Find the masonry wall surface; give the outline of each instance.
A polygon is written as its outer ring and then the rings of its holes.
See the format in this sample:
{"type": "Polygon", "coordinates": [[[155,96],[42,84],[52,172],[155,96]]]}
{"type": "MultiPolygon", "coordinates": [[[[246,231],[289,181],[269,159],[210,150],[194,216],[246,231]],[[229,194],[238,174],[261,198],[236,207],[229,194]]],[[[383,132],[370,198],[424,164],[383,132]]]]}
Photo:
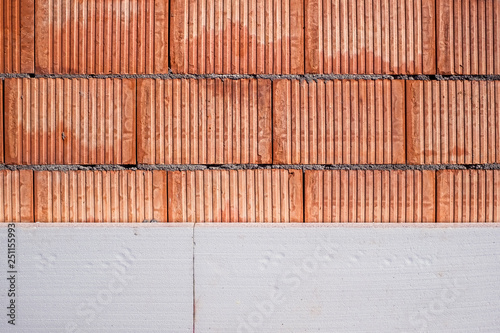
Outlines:
{"type": "Polygon", "coordinates": [[[209,0],[69,1],[13,0],[0,3],[0,221],[51,222],[156,222],[500,222],[500,2],[493,0],[321,0],[235,1],[209,0]]]}

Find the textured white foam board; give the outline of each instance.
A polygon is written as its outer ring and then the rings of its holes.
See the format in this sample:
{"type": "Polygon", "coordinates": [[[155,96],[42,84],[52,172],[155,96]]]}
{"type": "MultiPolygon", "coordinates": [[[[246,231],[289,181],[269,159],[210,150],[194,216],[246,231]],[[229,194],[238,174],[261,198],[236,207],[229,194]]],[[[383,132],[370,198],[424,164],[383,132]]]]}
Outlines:
{"type": "Polygon", "coordinates": [[[360,227],[352,224],[318,226],[304,225],[269,226],[197,224],[195,228],[195,332],[500,332],[500,228],[494,225],[461,226],[457,225],[364,225],[360,227]]]}
{"type": "Polygon", "coordinates": [[[8,290],[7,271],[7,224],[0,224],[0,306],[1,310],[0,332],[192,332],[193,308],[193,241],[192,237],[193,229],[191,224],[176,225],[168,224],[121,224],[78,225],[72,224],[16,224],[16,327],[7,323],[8,290]]]}

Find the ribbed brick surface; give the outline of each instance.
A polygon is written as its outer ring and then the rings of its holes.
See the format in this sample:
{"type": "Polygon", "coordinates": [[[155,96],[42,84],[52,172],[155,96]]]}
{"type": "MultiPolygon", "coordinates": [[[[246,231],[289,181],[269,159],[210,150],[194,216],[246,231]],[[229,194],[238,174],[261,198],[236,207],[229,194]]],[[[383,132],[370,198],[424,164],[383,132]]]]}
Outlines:
{"type": "Polygon", "coordinates": [[[35,20],[36,41],[35,46],[35,68],[37,73],[96,73],[100,74],[111,73],[166,73],[168,69],[168,20],[169,0],[117,0],[113,1],[93,0],[58,0],[56,1],[36,1],[35,20]]]}
{"type": "Polygon", "coordinates": [[[0,3],[0,73],[18,73],[33,72],[34,68],[34,0],[5,0],[0,3]]]}
{"type": "Polygon", "coordinates": [[[35,205],[35,221],[40,222],[142,222],[146,220],[167,221],[166,196],[167,192],[166,177],[166,171],[126,171],[35,171],[34,181],[35,191],[34,199],[35,205]]]}
{"type": "Polygon", "coordinates": [[[496,0],[437,0],[437,22],[436,26],[437,34],[437,65],[438,73],[445,74],[500,74],[500,2],[496,0]]]}
{"type": "Polygon", "coordinates": [[[111,221],[290,222],[370,222],[499,221],[500,93],[500,62],[500,3],[496,0],[39,0],[0,0],[0,122],[0,164],[8,164],[1,173],[2,220],[51,221],[111,221]]]}
{"type": "Polygon", "coordinates": [[[443,170],[437,172],[437,222],[500,222],[500,170],[443,170]]]}
{"type": "Polygon", "coordinates": [[[307,73],[326,73],[379,74],[383,73],[402,74],[406,73],[413,74],[432,74],[435,70],[435,19],[434,0],[306,0],[305,33],[305,68],[307,73]]]}
{"type": "Polygon", "coordinates": [[[260,170],[217,170],[183,171],[168,172],[168,194],[169,222],[184,222],[188,221],[207,222],[300,222],[302,218],[302,170],[278,170],[262,169],[260,170]]]}
{"type": "Polygon", "coordinates": [[[407,140],[408,164],[473,164],[500,163],[500,82],[496,81],[407,81],[407,140]]]}
{"type": "Polygon", "coordinates": [[[167,73],[170,55],[174,72],[200,74],[208,73],[291,74],[309,73],[394,74],[500,74],[500,19],[500,4],[495,0],[309,0],[305,1],[289,0],[224,1],[220,0],[129,0],[104,1],[88,0],[77,1],[65,0],[50,1],[12,0],[2,2],[0,22],[0,73],[95,73],[100,74],[117,73],[167,73]],[[173,44],[169,49],[169,38],[173,44]]]}
{"type": "Polygon", "coordinates": [[[434,222],[500,222],[500,170],[444,170],[440,171],[396,170],[307,170],[303,179],[301,170],[259,169],[255,170],[144,171],[34,171],[26,170],[14,171],[0,170],[0,198],[3,204],[0,208],[0,221],[38,222],[140,222],[147,220],[178,222],[256,222],[331,222],[434,222]]]}
{"type": "Polygon", "coordinates": [[[136,156],[135,147],[136,143],[135,106],[135,80],[129,79],[5,79],[5,163],[10,164],[135,164],[136,156]]]}
{"type": "Polygon", "coordinates": [[[271,129],[271,81],[250,79],[236,80],[204,79],[186,79],[164,80],[138,79],[138,163],[149,164],[226,164],[271,163],[272,136],[271,129]]]}
{"type": "Polygon", "coordinates": [[[434,171],[404,171],[398,170],[386,171],[376,170],[372,171],[356,170],[322,170],[318,171],[305,171],[304,187],[305,191],[305,222],[435,222],[435,176],[434,171]]]}
{"type": "Polygon", "coordinates": [[[20,170],[16,171],[4,170],[0,170],[0,222],[33,222],[33,171],[29,170],[20,170]]]}
{"type": "Polygon", "coordinates": [[[3,127],[4,118],[3,103],[4,105],[3,90],[3,80],[0,80],[0,163],[4,163],[4,125],[3,127]]]}
{"type": "Polygon", "coordinates": [[[405,118],[404,81],[396,80],[387,80],[367,81],[363,80],[305,81],[278,80],[273,82],[273,163],[278,164],[388,164],[405,163],[405,118]]]}
{"type": "Polygon", "coordinates": [[[303,15],[303,0],[297,0],[244,0],[238,1],[208,0],[171,0],[171,63],[173,72],[179,73],[258,74],[295,74],[304,72],[303,15]]]}

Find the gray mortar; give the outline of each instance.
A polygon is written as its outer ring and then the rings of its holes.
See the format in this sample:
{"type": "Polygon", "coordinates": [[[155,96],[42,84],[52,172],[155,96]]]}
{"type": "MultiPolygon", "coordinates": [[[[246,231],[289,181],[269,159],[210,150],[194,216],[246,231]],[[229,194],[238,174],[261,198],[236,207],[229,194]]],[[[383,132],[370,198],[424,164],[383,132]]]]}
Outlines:
{"type": "Polygon", "coordinates": [[[322,80],[326,81],[333,80],[372,80],[387,79],[391,80],[395,79],[406,80],[435,80],[439,81],[446,80],[489,81],[496,81],[500,80],[500,75],[404,75],[396,74],[392,75],[388,74],[302,74],[298,75],[292,74],[279,75],[271,74],[178,74],[172,73],[169,69],[169,72],[164,74],[20,74],[10,73],[0,74],[0,79],[11,78],[56,78],[71,79],[79,78],[88,79],[92,78],[101,79],[109,78],[128,79],[223,79],[237,80],[244,79],[267,79],[272,81],[280,79],[313,81],[322,80]]]}
{"type": "MultiPolygon", "coordinates": [[[[274,165],[273,168],[280,169],[291,169],[314,170],[385,170],[389,171],[394,170],[433,170],[456,169],[468,169],[467,165],[417,165],[395,164],[335,164],[333,165],[274,165]]],[[[496,165],[497,167],[500,165],[496,165]]]]}
{"type": "Polygon", "coordinates": [[[0,79],[13,78],[30,78],[30,74],[26,74],[10,73],[4,73],[0,74],[0,79]]]}
{"type": "Polygon", "coordinates": [[[495,81],[500,80],[500,75],[449,75],[445,76],[439,75],[435,75],[435,79],[438,80],[455,80],[476,81],[495,81]]]}
{"type": "Polygon", "coordinates": [[[8,165],[2,164],[0,166],[0,170],[22,170],[45,171],[74,171],[78,170],[87,171],[108,171],[127,170],[129,169],[134,170],[138,169],[135,166],[131,167],[120,165],[8,165]]]}
{"type": "Polygon", "coordinates": [[[150,171],[155,170],[176,171],[186,171],[203,170],[207,169],[207,165],[192,165],[188,164],[184,165],[162,165],[164,164],[156,165],[144,164],[140,164],[136,167],[140,170],[145,170],[150,171]]]}
{"type": "Polygon", "coordinates": [[[337,164],[333,165],[325,164],[318,165],[306,164],[279,165],[261,164],[238,164],[206,165],[199,164],[177,165],[148,165],[144,164],[132,165],[36,165],[10,165],[0,164],[0,170],[22,170],[45,171],[69,171],[73,170],[96,171],[142,170],[149,171],[155,170],[176,171],[211,170],[244,170],[267,169],[310,170],[408,170],[445,170],[449,169],[462,170],[500,170],[500,164],[447,164],[417,165],[395,164],[337,164]]]}

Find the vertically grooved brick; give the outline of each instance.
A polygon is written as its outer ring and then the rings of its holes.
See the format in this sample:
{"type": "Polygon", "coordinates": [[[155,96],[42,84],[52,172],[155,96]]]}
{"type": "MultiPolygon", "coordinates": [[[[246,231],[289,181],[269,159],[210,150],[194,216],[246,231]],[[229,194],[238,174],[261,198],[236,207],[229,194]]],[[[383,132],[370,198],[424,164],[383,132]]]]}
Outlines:
{"type": "Polygon", "coordinates": [[[408,163],[419,164],[423,164],[423,155],[424,145],[423,134],[425,130],[423,123],[423,97],[422,81],[410,81],[406,83],[406,96],[407,134],[408,138],[407,143],[407,159],[408,163]]]}
{"type": "Polygon", "coordinates": [[[496,81],[407,81],[406,95],[407,115],[407,159],[409,164],[473,164],[498,163],[500,156],[499,124],[500,108],[500,84],[496,81]]]}
{"type": "Polygon", "coordinates": [[[214,170],[192,171],[176,171],[168,172],[168,192],[169,222],[301,222],[303,217],[302,196],[302,170],[254,169],[252,170],[214,170]]]}
{"type": "MultiPolygon", "coordinates": [[[[169,4],[168,0],[134,1],[130,0],[104,1],[87,0],[81,1],[62,0],[58,1],[36,1],[35,20],[35,72],[41,73],[100,74],[120,73],[141,74],[168,73],[168,35],[169,4]]],[[[29,45],[33,49],[33,42],[29,45]]]]}
{"type": "Polygon", "coordinates": [[[377,0],[373,1],[359,0],[305,0],[305,73],[368,74],[434,74],[436,69],[435,52],[435,0],[377,0]]]}
{"type": "Polygon", "coordinates": [[[138,79],[138,164],[268,164],[272,162],[271,123],[271,81],[259,79],[224,80],[216,79],[180,79],[168,80],[138,79]]]}
{"type": "Polygon", "coordinates": [[[394,80],[390,82],[392,87],[391,96],[391,104],[392,132],[392,154],[391,161],[395,164],[404,164],[406,161],[406,136],[405,131],[406,127],[405,110],[405,80],[394,80]]]}
{"type": "Polygon", "coordinates": [[[136,164],[136,114],[135,110],[136,88],[134,79],[50,79],[45,78],[33,79],[5,79],[5,163],[10,164],[136,164]]]}
{"type": "Polygon", "coordinates": [[[40,222],[140,222],[154,220],[161,222],[167,222],[167,180],[165,171],[125,170],[127,171],[35,171],[34,180],[35,192],[34,190],[35,221],[40,222]]]}
{"type": "Polygon", "coordinates": [[[437,73],[442,74],[486,75],[495,74],[500,74],[500,37],[498,31],[500,31],[500,5],[499,1],[483,0],[436,0],[436,6],[437,20],[436,24],[437,38],[437,73]]]}
{"type": "Polygon", "coordinates": [[[298,74],[304,73],[304,35],[303,0],[279,0],[275,1],[265,0],[250,1],[196,0],[171,0],[171,66],[174,73],[204,74],[208,73],[225,74],[298,74]]]}
{"type": "Polygon", "coordinates": [[[342,80],[310,82],[280,79],[273,82],[273,164],[404,164],[406,160],[405,117],[405,83],[401,80],[342,80]]]}
{"type": "Polygon", "coordinates": [[[0,3],[0,73],[32,73],[34,70],[34,8],[34,0],[11,0],[0,3]]]}
{"type": "Polygon", "coordinates": [[[437,222],[500,222],[500,170],[441,170],[436,173],[437,183],[437,222]]]}
{"type": "Polygon", "coordinates": [[[29,170],[18,170],[14,171],[6,170],[0,170],[0,222],[34,222],[33,197],[33,171],[29,170]]]}
{"type": "Polygon", "coordinates": [[[306,170],[304,182],[305,192],[305,222],[435,222],[435,171],[399,170],[386,171],[374,170],[306,170]]]}

